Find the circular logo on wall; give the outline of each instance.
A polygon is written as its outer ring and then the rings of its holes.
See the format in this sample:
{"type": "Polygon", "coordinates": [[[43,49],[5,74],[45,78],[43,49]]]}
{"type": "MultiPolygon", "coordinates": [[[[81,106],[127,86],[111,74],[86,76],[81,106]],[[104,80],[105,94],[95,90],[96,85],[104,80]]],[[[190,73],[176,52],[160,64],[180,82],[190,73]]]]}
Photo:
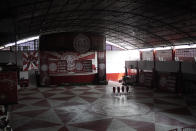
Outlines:
{"type": "Polygon", "coordinates": [[[78,62],[76,64],[76,70],[80,71],[84,68],[83,67],[82,63],[78,62]]]}
{"type": "Polygon", "coordinates": [[[56,63],[50,63],[49,66],[49,70],[54,72],[55,71],[57,70],[57,67],[56,63]]]}
{"type": "Polygon", "coordinates": [[[76,51],[80,53],[84,53],[88,51],[90,48],[90,41],[88,37],[82,34],[80,34],[75,37],[73,45],[76,51]]]}
{"type": "Polygon", "coordinates": [[[48,70],[48,66],[45,64],[41,66],[41,71],[45,71],[44,72],[48,70]]]}

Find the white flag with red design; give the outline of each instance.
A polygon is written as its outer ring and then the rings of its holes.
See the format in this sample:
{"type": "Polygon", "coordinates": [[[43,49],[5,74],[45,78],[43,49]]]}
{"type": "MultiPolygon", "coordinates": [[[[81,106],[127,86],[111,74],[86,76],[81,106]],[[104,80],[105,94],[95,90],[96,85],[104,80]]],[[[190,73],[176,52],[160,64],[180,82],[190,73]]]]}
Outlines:
{"type": "Polygon", "coordinates": [[[23,70],[26,71],[34,69],[38,69],[38,52],[36,51],[32,51],[34,52],[24,52],[23,55],[23,70]]]}

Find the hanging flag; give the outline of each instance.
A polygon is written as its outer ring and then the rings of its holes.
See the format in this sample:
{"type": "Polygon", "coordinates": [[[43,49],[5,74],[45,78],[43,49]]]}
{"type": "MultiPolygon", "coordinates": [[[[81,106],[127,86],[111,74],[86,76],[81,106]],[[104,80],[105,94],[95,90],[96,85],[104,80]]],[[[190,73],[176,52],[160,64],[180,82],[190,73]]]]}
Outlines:
{"type": "Polygon", "coordinates": [[[33,51],[31,52],[24,52],[23,55],[23,70],[26,71],[36,69],[38,69],[38,52],[37,51],[33,51]]]}

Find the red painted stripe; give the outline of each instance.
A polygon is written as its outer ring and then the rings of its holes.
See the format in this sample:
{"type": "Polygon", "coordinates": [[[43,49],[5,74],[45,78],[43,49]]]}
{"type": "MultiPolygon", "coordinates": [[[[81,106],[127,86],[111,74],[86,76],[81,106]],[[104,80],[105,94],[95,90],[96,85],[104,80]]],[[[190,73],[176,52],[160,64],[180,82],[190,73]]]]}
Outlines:
{"type": "Polygon", "coordinates": [[[107,73],[106,76],[107,81],[108,80],[117,81],[121,80],[124,75],[126,74],[124,73],[107,73]]]}
{"type": "Polygon", "coordinates": [[[82,57],[81,59],[80,57],[80,60],[84,60],[95,59],[95,54],[90,54],[90,55],[82,57]]]}
{"type": "Polygon", "coordinates": [[[96,75],[97,74],[91,74],[87,75],[76,75],[70,76],[72,75],[68,76],[50,76],[51,82],[50,80],[51,84],[52,84],[56,85],[64,83],[93,83],[95,81],[96,75]]]}

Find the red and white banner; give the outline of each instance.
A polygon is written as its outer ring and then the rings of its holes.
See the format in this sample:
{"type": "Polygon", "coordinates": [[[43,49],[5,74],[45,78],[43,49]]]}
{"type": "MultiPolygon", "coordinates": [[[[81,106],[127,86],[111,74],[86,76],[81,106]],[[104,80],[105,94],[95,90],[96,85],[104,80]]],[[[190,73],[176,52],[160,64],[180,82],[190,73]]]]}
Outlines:
{"type": "Polygon", "coordinates": [[[22,54],[23,58],[23,70],[26,71],[34,69],[38,69],[38,52],[37,51],[34,51],[30,52],[25,52],[22,54]]]}
{"type": "Polygon", "coordinates": [[[49,67],[49,74],[64,73],[68,72],[67,71],[67,64],[66,60],[50,60],[48,61],[49,67]]]}
{"type": "Polygon", "coordinates": [[[50,60],[48,61],[49,65],[49,74],[54,74],[67,73],[72,72],[77,73],[92,72],[92,60],[78,60],[74,61],[74,62],[73,66],[69,66],[68,68],[67,63],[67,61],[65,60],[50,60]]]}
{"type": "Polygon", "coordinates": [[[154,60],[153,51],[143,51],[142,54],[142,60],[153,61],[154,60]]]}
{"type": "Polygon", "coordinates": [[[178,61],[191,61],[189,62],[194,61],[196,61],[196,48],[193,48],[189,49],[176,49],[175,52],[175,60],[178,61]]]}
{"type": "Polygon", "coordinates": [[[76,53],[72,52],[45,52],[45,56],[43,57],[46,57],[47,61],[49,74],[67,73],[71,72],[75,73],[80,72],[92,72],[92,68],[96,66],[92,64],[92,61],[95,61],[95,52],[90,52],[83,54],[76,53]]]}
{"type": "Polygon", "coordinates": [[[90,60],[78,60],[77,62],[76,60],[76,65],[75,72],[92,72],[92,61],[90,60]]]}
{"type": "Polygon", "coordinates": [[[155,53],[155,60],[158,61],[172,61],[172,50],[157,50],[155,53]]]}
{"type": "Polygon", "coordinates": [[[40,52],[40,81],[41,85],[48,85],[50,82],[50,75],[59,75],[69,73],[79,73],[92,72],[93,67],[95,67],[95,52],[90,52],[83,54],[81,54],[73,52],[56,52],[42,51],[44,52],[40,52]],[[93,61],[93,65],[92,63],[93,61]]]}

